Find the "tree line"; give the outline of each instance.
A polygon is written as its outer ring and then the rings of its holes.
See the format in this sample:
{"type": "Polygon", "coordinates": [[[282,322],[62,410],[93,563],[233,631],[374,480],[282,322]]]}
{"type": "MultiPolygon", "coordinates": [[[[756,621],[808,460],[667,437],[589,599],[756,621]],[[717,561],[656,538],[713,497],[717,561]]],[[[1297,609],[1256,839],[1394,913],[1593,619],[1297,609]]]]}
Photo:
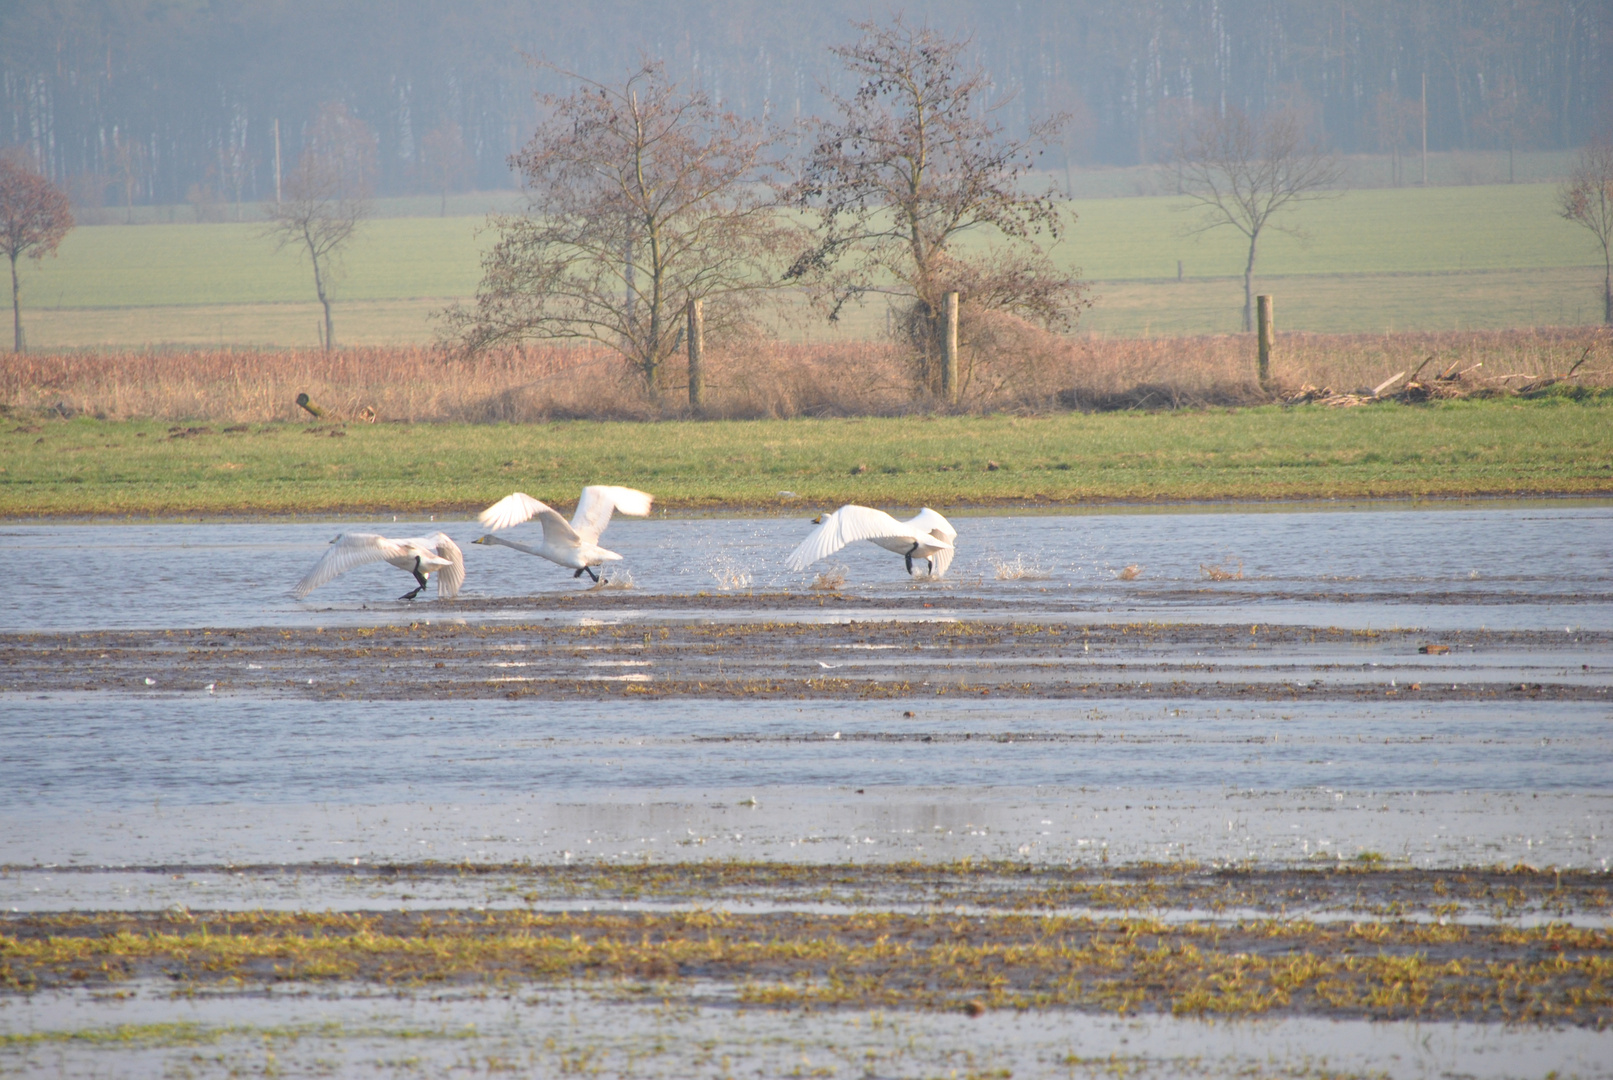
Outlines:
{"type": "MultiPolygon", "coordinates": [[[[299,160],[325,102],[340,101],[376,138],[375,190],[382,195],[512,187],[510,161],[539,118],[533,94],[569,93],[581,79],[610,79],[648,54],[680,84],[698,86],[716,106],[754,119],[793,120],[824,113],[852,78],[828,50],[868,8],[851,0],[772,5],[756,0],[608,0],[587,4],[400,0],[381,9],[357,0],[15,0],[0,7],[0,145],[20,146],[81,205],[263,201],[274,196],[276,139],[282,164],[299,160]]],[[[1024,138],[1038,117],[1068,113],[1069,121],[1042,166],[1161,163],[1179,138],[1184,114],[1203,107],[1257,114],[1285,107],[1304,117],[1310,134],[1339,150],[1404,156],[1421,147],[1424,85],[1429,149],[1566,149],[1585,143],[1613,111],[1613,7],[1602,0],[1023,0],[1009,7],[983,0],[937,0],[910,14],[968,43],[968,57],[988,71],[1007,131],[1024,138]]]]}

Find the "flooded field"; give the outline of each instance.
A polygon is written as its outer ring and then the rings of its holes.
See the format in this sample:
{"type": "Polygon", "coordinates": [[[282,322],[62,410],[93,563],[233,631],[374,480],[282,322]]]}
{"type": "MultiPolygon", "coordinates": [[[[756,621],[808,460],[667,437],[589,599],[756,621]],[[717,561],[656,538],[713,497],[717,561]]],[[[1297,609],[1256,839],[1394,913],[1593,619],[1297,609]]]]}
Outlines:
{"type": "Polygon", "coordinates": [[[385,564],[356,569],[298,603],[288,590],[340,529],[476,538],[470,523],[0,526],[0,545],[27,567],[0,608],[0,746],[0,1074],[597,1072],[606,1075],[1093,1075],[1120,1067],[1140,1075],[1609,1075],[1613,883],[1613,506],[1576,505],[961,517],[953,571],[938,583],[907,580],[899,558],[867,544],[845,550],[825,577],[779,569],[810,523],[798,519],[617,521],[604,542],[627,557],[610,589],[514,551],[470,547],[460,600],[396,602],[411,579],[385,564]],[[334,952],[310,968],[296,959],[308,912],[358,913],[410,965],[447,925],[474,927],[489,960],[401,981],[334,952]],[[796,939],[822,963],[752,962],[761,943],[796,939]],[[651,949],[626,966],[564,952],[575,939],[606,951],[651,949]],[[911,951],[866,966],[877,928],[911,951]],[[216,962],[197,951],[206,932],[240,937],[216,962]],[[901,989],[951,980],[956,991],[932,1000],[901,989]],[[683,937],[730,951],[692,960],[683,937]],[[1030,945],[1074,958],[1038,968],[1030,945]],[[561,959],[533,960],[532,933],[561,959]]]}
{"type": "MultiPolygon", "coordinates": [[[[957,558],[945,580],[916,585],[904,575],[900,558],[864,542],[799,575],[783,569],[784,556],[812,529],[809,510],[796,519],[617,518],[601,542],[625,557],[612,569],[634,599],[687,598],[697,595],[805,594],[824,568],[843,580],[839,591],[872,604],[922,593],[929,602],[1026,603],[1097,621],[1258,622],[1314,626],[1544,629],[1571,626],[1613,631],[1613,505],[1568,501],[1506,509],[1260,509],[1243,512],[1167,512],[959,516],[957,558]]],[[[480,533],[474,522],[377,520],[342,523],[158,525],[0,526],[0,545],[30,568],[9,585],[8,603],[0,608],[0,630],[357,625],[438,617],[524,618],[583,590],[567,569],[515,551],[468,546],[480,533]],[[412,583],[406,574],[380,563],[354,570],[296,603],[289,590],[339,531],[374,531],[396,537],[423,535],[443,529],[466,550],[467,575],[460,603],[394,602],[412,583]]],[[[506,534],[530,542],[538,528],[529,524],[506,534]]]]}

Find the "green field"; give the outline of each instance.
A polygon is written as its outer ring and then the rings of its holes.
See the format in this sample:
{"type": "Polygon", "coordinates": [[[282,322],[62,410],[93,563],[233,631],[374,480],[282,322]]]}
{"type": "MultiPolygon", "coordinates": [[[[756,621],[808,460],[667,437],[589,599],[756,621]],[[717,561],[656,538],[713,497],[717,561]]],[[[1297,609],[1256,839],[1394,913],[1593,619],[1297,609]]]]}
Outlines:
{"type": "MultiPolygon", "coordinates": [[[[1281,328],[1337,332],[1495,327],[1596,322],[1599,279],[1589,236],[1553,214],[1554,185],[1512,185],[1364,190],[1305,206],[1294,218],[1312,235],[1306,243],[1276,232],[1262,244],[1261,285],[1278,296],[1281,328]]],[[[316,341],[310,273],[295,253],[275,251],[254,223],[85,226],[68,235],[58,258],[25,267],[23,292],[32,347],[148,344],[308,344],[316,341]]],[[[1227,228],[1197,239],[1181,235],[1194,218],[1179,198],[1078,199],[1068,204],[1079,220],[1054,255],[1095,283],[1098,302],[1083,326],[1104,334],[1219,332],[1236,328],[1241,299],[1240,237],[1227,228]],[[1187,280],[1175,282],[1179,259],[1187,280]]],[[[370,222],[348,257],[336,290],[338,339],[353,344],[430,340],[429,312],[473,293],[479,277],[479,250],[491,237],[481,216],[380,218],[370,222]]],[[[867,310],[839,331],[803,329],[797,335],[869,334],[883,328],[883,310],[867,310]]]]}
{"type": "Polygon", "coordinates": [[[1342,410],[1318,408],[1011,417],[503,425],[354,425],[343,429],[284,424],[179,431],[156,423],[73,420],[10,424],[0,439],[0,517],[95,516],[309,515],[474,510],[515,489],[562,503],[591,481],[625,484],[651,491],[663,507],[765,509],[825,507],[849,501],[885,506],[1072,505],[1093,501],[1613,493],[1613,405],[1548,400],[1465,402],[1418,408],[1388,405],[1342,410]]]}

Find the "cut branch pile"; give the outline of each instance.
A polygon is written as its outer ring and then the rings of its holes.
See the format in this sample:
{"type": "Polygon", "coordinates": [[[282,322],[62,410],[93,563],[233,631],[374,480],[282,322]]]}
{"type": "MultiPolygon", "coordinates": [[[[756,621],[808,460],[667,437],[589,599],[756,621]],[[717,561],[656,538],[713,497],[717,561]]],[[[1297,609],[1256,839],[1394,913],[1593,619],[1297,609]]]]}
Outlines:
{"type": "Polygon", "coordinates": [[[1418,404],[1433,400],[1457,400],[1470,398],[1523,397],[1535,396],[1563,383],[1584,384],[1584,380],[1601,380],[1613,374],[1613,369],[1581,370],[1586,361],[1613,342],[1607,335],[1598,335],[1585,345],[1580,357],[1562,374],[1521,372],[1498,375],[1479,374],[1484,365],[1482,361],[1462,369],[1460,358],[1424,383],[1417,378],[1434,357],[1429,355],[1410,374],[1399,372],[1373,387],[1343,392],[1306,383],[1297,390],[1281,397],[1282,404],[1293,406],[1313,403],[1331,407],[1349,407],[1391,401],[1407,404],[1418,404]]]}

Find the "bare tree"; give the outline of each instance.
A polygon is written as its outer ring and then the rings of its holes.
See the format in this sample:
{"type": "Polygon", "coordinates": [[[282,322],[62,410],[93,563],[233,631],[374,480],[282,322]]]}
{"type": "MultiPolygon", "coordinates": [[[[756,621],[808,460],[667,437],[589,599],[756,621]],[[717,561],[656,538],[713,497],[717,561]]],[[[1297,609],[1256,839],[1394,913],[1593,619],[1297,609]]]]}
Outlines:
{"type": "Polygon", "coordinates": [[[248,152],[244,143],[238,142],[232,138],[220,148],[217,174],[226,193],[234,205],[234,217],[238,222],[242,219],[241,207],[244,190],[250,181],[257,164],[257,158],[248,152]]]}
{"type": "Polygon", "coordinates": [[[424,135],[421,140],[418,170],[418,175],[429,190],[440,193],[441,201],[440,216],[446,216],[446,200],[448,195],[459,187],[470,175],[470,160],[460,127],[456,122],[448,121],[424,135]]]}
{"type": "Polygon", "coordinates": [[[513,161],[523,174],[529,202],[527,213],[494,218],[501,237],[483,261],[484,274],[474,309],[450,309],[447,321],[471,350],[534,338],[586,340],[614,349],[638,369],[652,395],[666,383],[666,369],[680,342],[683,314],[692,300],[708,300],[707,325],[716,333],[735,325],[750,306],[779,284],[782,264],[803,240],[775,210],[775,195],[768,184],[770,140],[758,125],[717,110],[702,91],[685,92],[668,82],[661,64],[647,61],[621,84],[607,85],[566,74],[582,84],[575,94],[540,98],[550,113],[513,161]]]}
{"type": "Polygon", "coordinates": [[[856,23],[861,40],[832,50],[858,88],[851,96],[828,95],[832,116],[814,123],[815,142],[793,193],[794,202],[817,213],[817,243],[793,265],[788,275],[811,286],[834,320],[846,303],[881,294],[894,299],[904,334],[915,348],[919,384],[933,394],[941,394],[944,295],[960,292],[960,322],[983,310],[1008,312],[1052,328],[1068,327],[1080,307],[1082,290],[1075,276],[1056,270],[1037,238],[1058,239],[1064,224],[1052,189],[1027,193],[1024,185],[1042,144],[1057,133],[1061,117],[1032,124],[1028,139],[1010,139],[996,115],[1006,102],[989,100],[990,79],[982,69],[963,65],[968,40],[948,38],[926,26],[911,26],[899,14],[888,24],[856,23]],[[969,234],[981,240],[965,251],[961,242],[969,234]]]}
{"type": "Polygon", "coordinates": [[[65,235],[74,226],[68,197],[36,171],[20,153],[0,153],[0,247],[10,260],[14,322],[14,352],[21,353],[24,347],[20,310],[19,258],[27,256],[38,262],[47,254],[54,254],[65,235]]]}
{"type": "Polygon", "coordinates": [[[1404,182],[1404,152],[1412,147],[1412,136],[1417,132],[1422,110],[1417,102],[1402,98],[1387,89],[1376,96],[1370,120],[1372,137],[1379,150],[1387,153],[1390,157],[1392,186],[1400,187],[1404,182]]]}
{"type": "Polygon", "coordinates": [[[1244,276],[1243,330],[1253,330],[1253,277],[1261,235],[1269,229],[1304,238],[1304,231],[1279,216],[1304,201],[1341,195],[1342,163],[1336,155],[1322,151],[1306,138],[1303,117],[1291,110],[1274,111],[1256,119],[1230,107],[1224,113],[1206,113],[1178,145],[1175,158],[1179,189],[1192,200],[1186,209],[1203,209],[1202,221],[1187,232],[1198,235],[1227,225],[1244,234],[1249,244],[1244,276]]]}
{"type": "Polygon", "coordinates": [[[1591,231],[1604,252],[1604,324],[1613,325],[1613,142],[1600,139],[1585,146],[1579,153],[1569,179],[1559,190],[1559,213],[1565,219],[1579,224],[1591,231]]]}
{"type": "Polygon", "coordinates": [[[282,250],[289,247],[307,255],[312,265],[316,292],[323,309],[323,346],[328,351],[335,346],[330,290],[340,267],[340,258],[368,213],[375,158],[375,141],[367,126],[336,102],[321,107],[297,166],[285,180],[283,200],[269,208],[266,234],[282,250]]]}
{"type": "Polygon", "coordinates": [[[147,156],[144,144],[133,141],[123,134],[114,132],[110,154],[111,158],[113,182],[122,189],[126,209],[125,224],[132,224],[132,204],[135,193],[145,178],[147,156]]]}
{"type": "Polygon", "coordinates": [[[1528,88],[1511,76],[1501,76],[1493,81],[1486,97],[1486,107],[1473,121],[1474,127],[1505,146],[1508,154],[1508,183],[1515,183],[1515,155],[1518,149],[1528,149],[1550,121],[1549,113],[1530,93],[1528,88]]]}

